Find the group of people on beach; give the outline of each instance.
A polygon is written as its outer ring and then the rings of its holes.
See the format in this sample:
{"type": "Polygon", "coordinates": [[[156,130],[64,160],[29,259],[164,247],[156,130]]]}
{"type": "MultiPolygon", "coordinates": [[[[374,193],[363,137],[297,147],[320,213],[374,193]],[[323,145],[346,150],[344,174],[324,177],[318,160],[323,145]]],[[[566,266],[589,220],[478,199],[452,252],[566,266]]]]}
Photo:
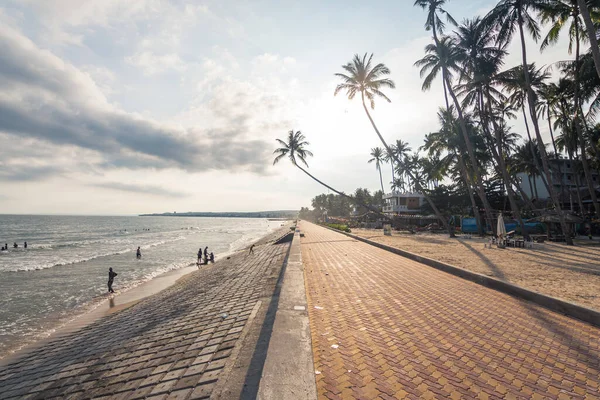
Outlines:
{"type": "Polygon", "coordinates": [[[215,262],[214,255],[211,251],[210,255],[208,252],[208,247],[207,245],[204,249],[204,262],[202,262],[203,260],[203,252],[201,246],[199,249],[197,255],[197,266],[199,266],[202,264],[207,265],[209,261],[213,264],[215,262]]]}
{"type": "MultiPolygon", "coordinates": [[[[7,243],[6,243],[1,247],[0,251],[8,251],[9,248],[7,243]]],[[[15,249],[19,247],[19,245],[15,242],[14,241],[13,248],[15,248],[15,249]]],[[[28,245],[25,241],[23,246],[26,250],[28,246],[28,245]]]]}

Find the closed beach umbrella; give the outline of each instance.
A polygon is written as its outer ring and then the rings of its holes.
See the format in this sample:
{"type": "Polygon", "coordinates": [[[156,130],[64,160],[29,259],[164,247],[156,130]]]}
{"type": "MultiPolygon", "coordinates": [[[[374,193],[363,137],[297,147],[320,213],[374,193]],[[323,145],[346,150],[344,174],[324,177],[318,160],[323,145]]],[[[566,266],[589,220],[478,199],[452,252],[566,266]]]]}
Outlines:
{"type": "Polygon", "coordinates": [[[497,233],[498,237],[504,238],[506,235],[506,229],[503,217],[502,213],[501,215],[500,213],[498,217],[497,228],[497,233]]]}

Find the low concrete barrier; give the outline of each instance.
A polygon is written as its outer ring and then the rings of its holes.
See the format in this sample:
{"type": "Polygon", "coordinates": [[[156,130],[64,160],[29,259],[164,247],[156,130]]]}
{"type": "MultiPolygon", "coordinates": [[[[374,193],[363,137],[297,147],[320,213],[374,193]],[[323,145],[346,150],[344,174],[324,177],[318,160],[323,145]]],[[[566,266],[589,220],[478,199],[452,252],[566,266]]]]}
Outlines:
{"type": "Polygon", "coordinates": [[[532,302],[543,307],[600,327],[600,312],[582,306],[549,296],[503,281],[497,279],[425,257],[400,249],[389,246],[345,232],[323,226],[325,228],[340,233],[357,240],[391,252],[434,268],[501,292],[508,294],[512,296],[532,302]]]}
{"type": "Polygon", "coordinates": [[[317,396],[311,336],[307,306],[303,267],[300,243],[300,232],[296,230],[292,242],[289,255],[286,264],[280,295],[273,328],[258,392],[258,400],[316,400],[317,396]]]}

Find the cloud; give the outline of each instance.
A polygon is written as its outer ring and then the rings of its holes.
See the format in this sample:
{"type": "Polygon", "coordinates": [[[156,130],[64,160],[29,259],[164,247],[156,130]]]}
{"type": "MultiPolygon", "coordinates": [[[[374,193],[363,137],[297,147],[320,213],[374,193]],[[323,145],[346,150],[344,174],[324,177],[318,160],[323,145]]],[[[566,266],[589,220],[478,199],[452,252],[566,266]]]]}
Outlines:
{"type": "Polygon", "coordinates": [[[147,194],[165,197],[180,198],[189,196],[188,194],[174,191],[158,186],[149,185],[145,185],[129,184],[117,182],[107,182],[103,183],[90,184],[89,186],[114,190],[137,193],[140,194],[147,194]]]}
{"type": "Polygon", "coordinates": [[[42,166],[16,165],[6,165],[0,164],[0,181],[15,181],[19,182],[26,181],[35,181],[44,179],[58,174],[62,172],[61,168],[46,165],[42,166]]]}
{"type": "MultiPolygon", "coordinates": [[[[267,164],[268,147],[264,141],[248,139],[246,122],[255,110],[245,109],[238,113],[239,121],[231,127],[201,128],[208,125],[205,121],[198,121],[197,125],[184,130],[173,125],[161,124],[135,114],[127,113],[110,104],[103,92],[90,76],[46,50],[41,49],[20,33],[6,26],[0,26],[0,131],[23,138],[33,138],[59,145],[70,145],[94,151],[102,155],[106,164],[117,166],[165,168],[177,168],[192,171],[202,171],[216,169],[262,171],[267,164]]],[[[229,110],[235,109],[240,103],[233,102],[228,104],[229,110]]],[[[212,110],[226,115],[228,110],[212,108],[212,110]]]]}
{"type": "Polygon", "coordinates": [[[143,70],[144,75],[149,76],[169,70],[173,70],[181,72],[187,70],[187,65],[177,54],[173,53],[158,55],[149,51],[139,52],[125,59],[130,64],[143,70]]]}

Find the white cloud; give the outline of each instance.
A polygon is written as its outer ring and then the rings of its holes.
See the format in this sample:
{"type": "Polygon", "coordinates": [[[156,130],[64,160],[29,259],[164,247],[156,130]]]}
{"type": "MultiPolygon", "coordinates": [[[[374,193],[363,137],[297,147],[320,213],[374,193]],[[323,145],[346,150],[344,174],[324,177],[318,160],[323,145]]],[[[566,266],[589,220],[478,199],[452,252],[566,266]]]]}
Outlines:
{"type": "Polygon", "coordinates": [[[143,71],[144,75],[149,76],[171,70],[180,72],[187,70],[187,65],[176,53],[171,53],[158,55],[148,51],[137,53],[132,56],[126,58],[127,63],[139,68],[143,71]]]}

